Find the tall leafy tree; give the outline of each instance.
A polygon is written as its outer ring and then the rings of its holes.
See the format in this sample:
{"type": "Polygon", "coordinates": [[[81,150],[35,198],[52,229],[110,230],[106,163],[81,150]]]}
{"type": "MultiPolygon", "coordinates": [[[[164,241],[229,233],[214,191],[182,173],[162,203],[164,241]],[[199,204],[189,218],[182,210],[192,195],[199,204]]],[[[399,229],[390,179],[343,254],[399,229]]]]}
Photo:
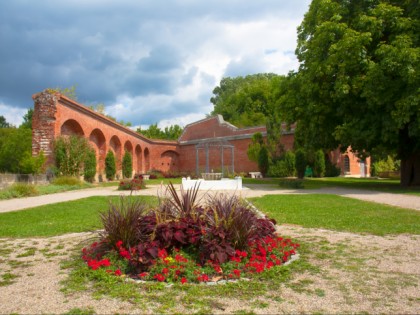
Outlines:
{"type": "Polygon", "coordinates": [[[239,76],[234,78],[227,77],[222,79],[219,85],[213,91],[214,96],[209,100],[215,105],[211,115],[220,114],[229,122],[239,127],[243,127],[261,125],[265,125],[268,117],[272,115],[274,107],[273,91],[279,83],[285,77],[272,74],[256,74],[243,77],[239,76]]]}
{"type": "Polygon", "coordinates": [[[9,128],[12,126],[5,120],[7,119],[3,116],[0,116],[0,128],[9,128]]]}
{"type": "Polygon", "coordinates": [[[27,112],[23,117],[23,121],[19,128],[25,128],[32,129],[32,122],[33,112],[33,108],[29,108],[27,112]]]}
{"type": "Polygon", "coordinates": [[[0,128],[0,172],[4,172],[17,173],[27,172],[27,168],[23,169],[22,170],[23,160],[31,156],[32,135],[32,131],[30,129],[10,128],[0,128]]]}
{"type": "Polygon", "coordinates": [[[313,0],[298,30],[298,45],[296,53],[301,65],[295,77],[299,100],[288,104],[288,109],[293,111],[294,119],[297,123],[297,140],[304,144],[317,148],[332,149],[340,145],[344,148],[351,146],[362,158],[377,151],[398,154],[401,159],[402,185],[420,184],[420,50],[419,46],[420,28],[418,0],[313,0]]]}
{"type": "Polygon", "coordinates": [[[157,123],[153,124],[151,124],[148,129],[143,129],[139,128],[138,127],[137,132],[151,139],[177,140],[181,135],[183,131],[182,127],[178,125],[172,125],[168,127],[165,127],[164,130],[158,127],[157,123]]]}

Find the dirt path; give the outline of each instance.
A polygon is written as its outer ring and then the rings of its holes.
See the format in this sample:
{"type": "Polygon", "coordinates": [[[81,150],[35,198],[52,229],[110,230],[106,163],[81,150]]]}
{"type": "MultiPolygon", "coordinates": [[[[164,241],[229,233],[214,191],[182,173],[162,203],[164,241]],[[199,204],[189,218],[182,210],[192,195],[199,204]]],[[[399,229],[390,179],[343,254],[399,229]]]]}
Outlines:
{"type": "MultiPolygon", "coordinates": [[[[214,298],[214,313],[253,312],[259,314],[300,313],[325,313],[329,314],[356,313],[416,314],[420,309],[420,246],[420,236],[405,235],[382,237],[287,226],[279,226],[279,232],[297,239],[306,249],[301,252],[302,257],[308,264],[304,272],[294,275],[293,279],[284,283],[279,282],[277,289],[269,293],[246,299],[224,298],[214,298]]],[[[20,313],[24,314],[47,313],[64,313],[77,309],[103,314],[128,313],[157,313],[159,305],[150,297],[145,294],[143,306],[110,298],[95,299],[90,290],[66,295],[61,291],[62,286],[59,282],[67,277],[68,270],[60,268],[60,263],[79,247],[80,242],[91,236],[86,233],[47,238],[15,239],[0,239],[0,297],[1,313],[20,313]]],[[[179,304],[175,310],[168,310],[169,313],[175,312],[188,313],[192,311],[179,304]]]]}

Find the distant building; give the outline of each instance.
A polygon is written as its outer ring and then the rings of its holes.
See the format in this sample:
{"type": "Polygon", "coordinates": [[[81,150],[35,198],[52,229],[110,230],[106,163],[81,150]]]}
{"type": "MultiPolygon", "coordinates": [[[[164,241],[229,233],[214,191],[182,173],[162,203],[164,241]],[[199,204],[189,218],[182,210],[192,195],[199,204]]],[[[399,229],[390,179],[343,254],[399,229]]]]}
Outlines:
{"type": "MultiPolygon", "coordinates": [[[[48,163],[53,163],[52,146],[55,138],[74,134],[86,137],[95,149],[97,158],[97,180],[105,179],[105,156],[109,150],[114,152],[117,162],[117,175],[121,178],[121,162],[125,151],[131,152],[133,159],[133,173],[145,173],[151,170],[156,170],[167,173],[199,174],[203,172],[244,173],[255,171],[259,168],[256,163],[248,159],[247,150],[254,133],[259,132],[266,137],[267,131],[265,126],[238,128],[227,122],[219,115],[207,118],[187,125],[178,141],[170,141],[149,139],[126,127],[82,105],[59,93],[44,92],[33,95],[34,103],[32,153],[36,156],[42,149],[48,158],[48,163]]],[[[337,150],[329,154],[330,161],[340,167],[342,175],[351,176],[369,176],[369,170],[370,160],[361,161],[351,152],[342,154],[337,150]]],[[[285,131],[281,138],[281,143],[286,150],[293,149],[294,134],[293,130],[285,131]]]]}

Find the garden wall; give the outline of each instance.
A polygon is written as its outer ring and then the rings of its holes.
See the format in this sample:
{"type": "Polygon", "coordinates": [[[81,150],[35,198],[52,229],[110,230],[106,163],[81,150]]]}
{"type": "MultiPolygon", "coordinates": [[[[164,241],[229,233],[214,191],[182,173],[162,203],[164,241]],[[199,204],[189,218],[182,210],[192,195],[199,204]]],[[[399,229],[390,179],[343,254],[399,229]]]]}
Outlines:
{"type": "Polygon", "coordinates": [[[0,174],[0,189],[1,189],[14,184],[15,183],[39,184],[47,184],[50,182],[49,181],[46,174],[35,175],[27,174],[0,174]]]}

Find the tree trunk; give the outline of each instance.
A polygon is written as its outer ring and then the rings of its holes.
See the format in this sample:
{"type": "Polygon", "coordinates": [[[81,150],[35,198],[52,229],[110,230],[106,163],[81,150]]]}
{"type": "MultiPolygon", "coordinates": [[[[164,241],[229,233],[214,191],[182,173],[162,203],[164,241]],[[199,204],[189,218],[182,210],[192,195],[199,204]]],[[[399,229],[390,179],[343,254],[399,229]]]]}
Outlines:
{"type": "Polygon", "coordinates": [[[405,187],[412,186],[420,186],[420,152],[415,152],[417,153],[413,153],[406,158],[402,158],[401,161],[401,186],[405,187]]]}

